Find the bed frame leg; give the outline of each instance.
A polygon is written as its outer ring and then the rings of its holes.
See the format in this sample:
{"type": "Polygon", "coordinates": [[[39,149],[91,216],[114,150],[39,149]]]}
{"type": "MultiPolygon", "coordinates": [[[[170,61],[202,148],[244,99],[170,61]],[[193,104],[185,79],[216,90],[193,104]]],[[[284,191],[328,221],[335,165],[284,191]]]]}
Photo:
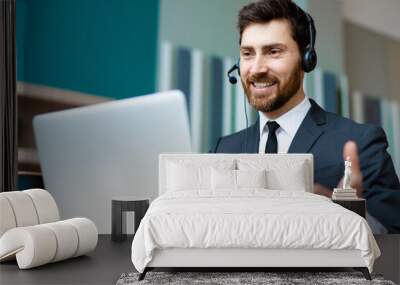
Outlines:
{"type": "Polygon", "coordinates": [[[143,272],[139,274],[138,281],[140,281],[144,279],[146,274],[148,270],[146,267],[143,272]]]}
{"type": "Polygon", "coordinates": [[[360,271],[362,272],[366,280],[372,280],[371,276],[367,267],[357,267],[353,269],[356,269],[354,270],[360,271]]]}

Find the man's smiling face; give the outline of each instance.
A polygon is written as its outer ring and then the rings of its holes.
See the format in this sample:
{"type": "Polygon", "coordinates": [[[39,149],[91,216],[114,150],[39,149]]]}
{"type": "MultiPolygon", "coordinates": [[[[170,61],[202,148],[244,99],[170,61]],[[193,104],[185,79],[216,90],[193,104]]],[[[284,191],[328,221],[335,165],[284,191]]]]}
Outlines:
{"type": "Polygon", "coordinates": [[[296,41],[292,38],[290,25],[288,20],[281,19],[277,20],[273,20],[267,23],[253,23],[246,27],[242,33],[240,49],[240,63],[241,81],[250,104],[258,110],[266,113],[276,111],[287,105],[295,105],[303,95],[302,88],[302,84],[304,73],[301,68],[301,61],[300,52],[296,41]]]}

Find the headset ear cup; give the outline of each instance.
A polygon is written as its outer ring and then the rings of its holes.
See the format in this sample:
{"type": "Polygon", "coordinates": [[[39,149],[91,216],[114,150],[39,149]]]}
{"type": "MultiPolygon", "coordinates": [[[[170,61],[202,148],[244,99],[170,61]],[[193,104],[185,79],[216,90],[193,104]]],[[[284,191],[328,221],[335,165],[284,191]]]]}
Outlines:
{"type": "Polygon", "coordinates": [[[306,51],[303,56],[302,67],[305,72],[311,72],[315,67],[317,63],[317,55],[314,49],[310,49],[306,51]]]}

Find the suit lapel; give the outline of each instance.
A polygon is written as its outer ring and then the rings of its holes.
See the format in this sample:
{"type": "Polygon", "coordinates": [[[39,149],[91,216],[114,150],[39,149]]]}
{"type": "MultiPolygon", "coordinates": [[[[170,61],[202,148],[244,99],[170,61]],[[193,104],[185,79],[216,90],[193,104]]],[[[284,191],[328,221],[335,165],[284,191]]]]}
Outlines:
{"type": "Polygon", "coordinates": [[[246,153],[258,153],[259,143],[260,138],[259,129],[259,117],[256,122],[251,126],[247,129],[247,135],[245,131],[245,139],[243,145],[243,152],[246,153]]]}
{"type": "Polygon", "coordinates": [[[310,98],[311,107],[299,128],[289,148],[288,153],[307,153],[318,139],[322,135],[324,131],[322,126],[326,124],[326,112],[314,101],[310,98]]]}

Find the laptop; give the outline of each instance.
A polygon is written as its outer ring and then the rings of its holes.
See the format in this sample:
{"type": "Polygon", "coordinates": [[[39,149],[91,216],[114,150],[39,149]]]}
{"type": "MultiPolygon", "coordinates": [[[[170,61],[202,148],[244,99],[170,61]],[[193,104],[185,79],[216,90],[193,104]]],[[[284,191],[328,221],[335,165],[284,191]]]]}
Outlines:
{"type": "Polygon", "coordinates": [[[147,197],[151,200],[158,196],[158,157],[160,153],[191,152],[189,124],[185,98],[181,91],[170,91],[61,111],[36,116],[33,121],[35,135],[45,188],[53,195],[59,207],[61,218],[66,219],[80,216],[86,217],[94,221],[100,233],[107,234],[111,232],[111,202],[113,196],[128,196],[147,197]]]}

